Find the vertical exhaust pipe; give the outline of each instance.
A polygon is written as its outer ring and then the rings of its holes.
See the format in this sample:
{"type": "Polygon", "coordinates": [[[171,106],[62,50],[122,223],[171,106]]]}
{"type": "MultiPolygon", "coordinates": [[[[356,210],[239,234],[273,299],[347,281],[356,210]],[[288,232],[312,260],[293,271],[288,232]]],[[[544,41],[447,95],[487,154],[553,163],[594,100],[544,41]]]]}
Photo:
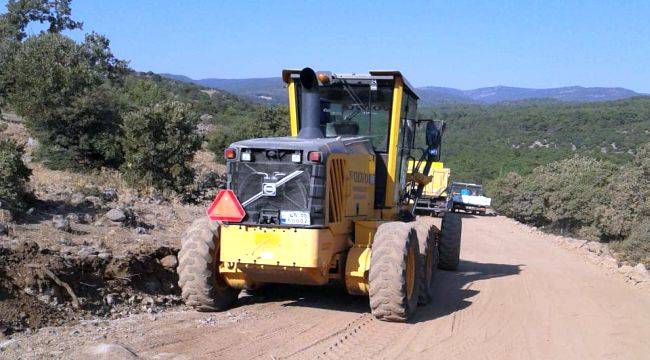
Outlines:
{"type": "Polygon", "coordinates": [[[301,94],[301,109],[300,118],[301,128],[298,137],[305,139],[312,139],[324,137],[320,127],[322,110],[320,96],[318,81],[316,74],[311,68],[307,67],[300,72],[301,94]]]}

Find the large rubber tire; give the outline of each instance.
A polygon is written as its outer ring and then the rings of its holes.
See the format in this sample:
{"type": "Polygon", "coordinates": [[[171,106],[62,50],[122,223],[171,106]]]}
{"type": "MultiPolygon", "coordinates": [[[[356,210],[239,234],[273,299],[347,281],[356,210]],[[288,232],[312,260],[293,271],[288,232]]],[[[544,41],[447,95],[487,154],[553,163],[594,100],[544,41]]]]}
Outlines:
{"type": "Polygon", "coordinates": [[[240,290],[229,287],[218,271],[220,242],[218,227],[214,228],[207,217],[195,220],[182,237],[178,269],[179,283],[182,293],[182,297],[186,304],[193,307],[199,311],[220,311],[228,309],[237,300],[240,290]]]}
{"type": "Polygon", "coordinates": [[[379,320],[401,322],[407,321],[417,307],[419,296],[421,271],[418,241],[416,232],[409,224],[400,222],[389,222],[379,226],[373,240],[369,274],[369,291],[371,312],[379,320]]]}
{"type": "Polygon", "coordinates": [[[438,247],[439,251],[439,263],[438,265],[440,269],[453,271],[457,270],[460,259],[461,238],[462,230],[462,220],[460,215],[456,213],[446,213],[443,217],[442,221],[440,239],[438,247]]]}
{"type": "Polygon", "coordinates": [[[413,227],[417,234],[418,242],[420,253],[420,264],[421,268],[420,291],[418,304],[427,304],[433,297],[433,284],[438,266],[439,257],[437,245],[437,229],[430,221],[423,220],[414,223],[413,227]]]}

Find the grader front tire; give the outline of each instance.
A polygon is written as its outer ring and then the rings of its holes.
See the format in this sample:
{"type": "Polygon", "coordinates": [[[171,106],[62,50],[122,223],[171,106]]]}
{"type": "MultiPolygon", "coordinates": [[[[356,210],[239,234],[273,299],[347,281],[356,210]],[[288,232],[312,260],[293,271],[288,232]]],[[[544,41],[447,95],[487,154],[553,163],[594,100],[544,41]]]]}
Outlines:
{"type": "Polygon", "coordinates": [[[415,310],[419,299],[421,270],[419,249],[416,231],[410,225],[400,222],[391,222],[380,225],[373,240],[369,274],[369,291],[371,312],[378,319],[388,321],[405,322],[415,310]]]}
{"type": "Polygon", "coordinates": [[[182,293],[182,297],[186,304],[193,307],[199,311],[222,311],[230,307],[237,299],[240,290],[229,287],[218,272],[220,242],[218,229],[211,229],[210,221],[207,217],[195,220],[182,237],[178,269],[179,283],[182,293]]]}

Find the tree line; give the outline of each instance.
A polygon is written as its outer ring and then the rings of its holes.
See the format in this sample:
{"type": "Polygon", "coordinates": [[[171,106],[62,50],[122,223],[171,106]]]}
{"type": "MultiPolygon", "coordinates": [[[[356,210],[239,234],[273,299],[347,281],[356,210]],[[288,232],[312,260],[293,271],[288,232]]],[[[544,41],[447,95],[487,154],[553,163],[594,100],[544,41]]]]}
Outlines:
{"type": "Polygon", "coordinates": [[[485,183],[513,171],[523,175],[531,172],[538,166],[576,155],[582,155],[619,164],[630,162],[638,148],[648,141],[650,134],[650,97],[639,97],[623,100],[605,102],[572,104],[553,101],[525,101],[505,104],[487,105],[449,105],[426,109],[423,111],[447,121],[447,126],[443,141],[442,159],[452,170],[453,179],[485,183]]]}

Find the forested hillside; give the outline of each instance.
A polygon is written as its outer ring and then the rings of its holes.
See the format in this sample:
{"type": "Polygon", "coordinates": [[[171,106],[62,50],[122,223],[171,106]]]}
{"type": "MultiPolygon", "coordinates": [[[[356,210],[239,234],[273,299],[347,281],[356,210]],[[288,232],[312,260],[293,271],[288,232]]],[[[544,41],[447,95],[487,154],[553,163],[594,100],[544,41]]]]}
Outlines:
{"type": "Polygon", "coordinates": [[[224,90],[231,93],[250,99],[259,103],[270,104],[286,104],[288,100],[285,84],[280,77],[264,78],[234,79],[224,79],[212,78],[195,80],[183,75],[165,74],[161,74],[162,76],[183,82],[195,84],[210,88],[224,90]]]}
{"type": "MultiPolygon", "coordinates": [[[[650,138],[650,97],[638,97],[619,101],[572,104],[553,101],[529,101],[489,105],[467,104],[452,104],[421,108],[421,112],[447,121],[447,130],[444,138],[443,159],[452,169],[452,177],[457,180],[486,182],[512,171],[527,175],[534,167],[579,154],[610,161],[620,164],[631,160],[636,149],[650,138]]],[[[204,122],[214,126],[215,130],[208,138],[211,148],[219,157],[222,150],[231,142],[245,138],[287,132],[288,116],[284,104],[270,109],[235,96],[223,91],[151,74],[140,74],[154,80],[167,88],[183,101],[193,101],[199,113],[212,115],[204,118],[204,122]],[[261,119],[270,123],[263,127],[252,125],[261,119]]]]}
{"type": "Polygon", "coordinates": [[[542,102],[528,102],[485,106],[477,105],[452,105],[423,109],[423,112],[447,121],[447,129],[443,141],[443,159],[452,170],[453,179],[486,182],[512,170],[522,174],[529,173],[534,167],[577,154],[608,160],[618,164],[630,161],[637,148],[650,139],[650,97],[640,97],[631,99],[598,103],[569,104],[542,102]]]}
{"type": "Polygon", "coordinates": [[[182,101],[193,102],[196,106],[195,110],[202,113],[211,115],[253,111],[257,106],[249,101],[240,97],[219,89],[214,89],[168,78],[158,74],[149,72],[134,74],[130,81],[132,82],[138,79],[144,79],[151,80],[161,89],[158,91],[169,92],[178,100],[182,101]]]}

